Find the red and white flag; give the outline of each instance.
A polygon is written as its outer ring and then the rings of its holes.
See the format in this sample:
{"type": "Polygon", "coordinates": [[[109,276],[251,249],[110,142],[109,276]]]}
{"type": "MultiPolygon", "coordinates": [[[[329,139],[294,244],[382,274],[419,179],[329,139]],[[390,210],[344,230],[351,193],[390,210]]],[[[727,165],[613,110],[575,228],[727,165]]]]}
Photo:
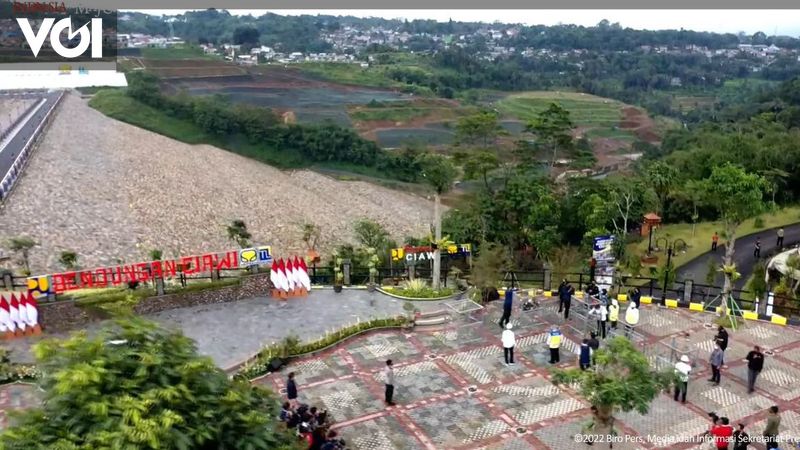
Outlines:
{"type": "Polygon", "coordinates": [[[34,327],[38,324],[38,304],[33,294],[29,292],[27,296],[26,301],[27,322],[29,326],[34,327]]]}
{"type": "Polygon", "coordinates": [[[311,291],[311,283],[306,264],[304,258],[297,258],[296,256],[296,261],[300,268],[299,273],[300,278],[301,276],[301,282],[307,291],[311,291]]]}
{"type": "Polygon", "coordinates": [[[273,260],[270,271],[270,280],[275,289],[280,289],[280,286],[278,276],[278,264],[277,260],[273,260]]]}
{"type": "Polygon", "coordinates": [[[294,264],[292,264],[291,258],[286,260],[286,276],[289,280],[289,290],[291,291],[301,286],[297,281],[297,273],[294,269],[294,264]]]}
{"type": "Polygon", "coordinates": [[[9,305],[10,305],[10,316],[11,320],[15,323],[16,327],[24,331],[26,325],[21,320],[19,312],[19,304],[15,295],[11,293],[9,305]]]}
{"type": "Polygon", "coordinates": [[[11,319],[10,310],[10,306],[5,297],[0,295],[0,320],[5,326],[6,330],[12,332],[12,333],[16,331],[16,326],[15,322],[11,319]]]}
{"type": "Polygon", "coordinates": [[[18,297],[18,301],[19,303],[18,308],[19,312],[20,322],[26,326],[29,326],[28,316],[27,309],[27,298],[26,300],[27,295],[21,293],[18,297]]]}
{"type": "Polygon", "coordinates": [[[279,261],[278,273],[280,284],[280,289],[288,293],[289,287],[289,282],[286,273],[285,268],[285,264],[282,258],[279,261]]]}

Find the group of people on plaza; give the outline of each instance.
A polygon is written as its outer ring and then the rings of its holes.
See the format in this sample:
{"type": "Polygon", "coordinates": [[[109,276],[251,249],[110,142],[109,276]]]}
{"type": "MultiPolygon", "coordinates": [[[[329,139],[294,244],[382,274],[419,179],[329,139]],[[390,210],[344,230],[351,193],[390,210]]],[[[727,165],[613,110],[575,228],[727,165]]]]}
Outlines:
{"type": "MultiPolygon", "coordinates": [[[[720,449],[745,450],[752,443],[756,442],[745,430],[745,424],[739,423],[735,431],[727,417],[720,417],[714,413],[709,413],[712,420],[711,428],[706,433],[714,439],[715,448],[720,449]]],[[[717,387],[720,383],[721,373],[725,359],[725,353],[729,343],[729,336],[726,329],[720,326],[717,333],[714,337],[714,349],[709,358],[711,377],[708,381],[717,387]]],[[[690,359],[687,355],[683,355],[675,365],[675,370],[678,380],[674,390],[674,400],[685,404],[692,367],[690,359]]],[[[757,378],[763,368],[765,355],[759,346],[755,346],[746,356],[748,378],[747,383],[748,394],[754,392],[757,378]]],[[[777,437],[779,433],[780,421],[779,410],[777,406],[773,406],[769,409],[766,427],[762,433],[763,439],[759,442],[765,442],[768,449],[778,448],[777,437]]]]}
{"type": "Polygon", "coordinates": [[[290,372],[287,377],[286,386],[286,394],[287,400],[283,404],[278,419],[285,424],[288,429],[295,430],[298,438],[307,442],[309,450],[342,450],[346,448],[345,440],[339,438],[336,431],[332,430],[327,411],[321,411],[316,407],[312,407],[298,402],[298,391],[294,372],[290,372]]]}
{"type": "MultiPolygon", "coordinates": [[[[595,364],[595,352],[600,348],[601,340],[606,338],[609,330],[617,330],[619,319],[619,302],[615,299],[610,299],[606,290],[598,288],[594,283],[590,283],[586,291],[592,301],[589,306],[588,319],[596,321],[596,328],[581,342],[578,363],[580,370],[587,370],[595,364]]],[[[714,438],[714,444],[717,449],[745,450],[754,439],[749,437],[744,424],[739,424],[735,430],[727,417],[718,417],[712,413],[713,422],[708,434],[714,438]]],[[[500,324],[503,330],[501,337],[506,365],[514,365],[514,354],[515,338],[510,321],[513,307],[514,289],[507,289],[500,324]]],[[[726,329],[720,325],[714,338],[714,348],[709,358],[711,377],[708,381],[719,386],[730,337],[726,329]]],[[[674,400],[686,403],[689,381],[693,368],[689,356],[683,355],[674,367],[677,379],[674,389],[674,400]]],[[[759,346],[755,346],[746,356],[748,378],[747,383],[748,393],[754,393],[757,378],[763,368],[765,355],[759,346]]],[[[780,423],[777,405],[769,409],[767,424],[762,433],[768,449],[777,448],[777,439],[780,423]]],[[[548,333],[547,342],[550,352],[550,364],[558,364],[560,360],[560,348],[564,337],[558,326],[553,326],[548,333]]],[[[569,313],[575,289],[564,279],[558,289],[559,305],[559,313],[563,312],[565,321],[569,321],[569,313]]],[[[629,306],[624,318],[629,331],[638,323],[641,295],[637,288],[629,294],[629,306]]]]}
{"type": "MultiPolygon", "coordinates": [[[[609,330],[617,330],[619,321],[620,307],[617,299],[610,299],[606,289],[600,289],[594,282],[590,282],[585,291],[593,301],[587,313],[589,320],[594,320],[596,324],[596,331],[591,332],[588,338],[584,339],[581,348],[579,363],[582,370],[589,368],[593,363],[592,353],[601,346],[598,337],[603,340],[607,337],[609,330]]],[[[514,365],[514,355],[515,339],[510,319],[513,308],[514,288],[506,289],[502,313],[499,323],[500,327],[504,329],[501,336],[501,340],[506,365],[514,365]]],[[[565,322],[570,320],[569,314],[575,289],[565,278],[559,285],[557,293],[559,300],[559,314],[563,313],[565,322]]],[[[625,315],[626,335],[639,323],[639,305],[641,296],[637,287],[631,292],[630,303],[625,315]]],[[[563,336],[558,326],[553,326],[548,332],[547,343],[550,353],[550,364],[560,364],[560,352],[563,336]]]]}

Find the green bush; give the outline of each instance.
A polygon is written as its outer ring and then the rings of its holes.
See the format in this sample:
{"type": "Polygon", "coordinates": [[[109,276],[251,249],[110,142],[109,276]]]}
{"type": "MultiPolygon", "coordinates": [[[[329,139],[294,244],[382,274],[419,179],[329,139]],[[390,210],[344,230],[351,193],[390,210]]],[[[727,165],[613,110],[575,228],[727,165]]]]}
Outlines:
{"type": "Polygon", "coordinates": [[[243,366],[236,374],[236,378],[250,380],[270,372],[270,361],[275,357],[286,358],[294,357],[326,348],[349,337],[371,329],[389,327],[399,327],[408,323],[408,317],[398,316],[389,318],[375,319],[348,326],[327,334],[322,339],[303,344],[294,336],[287,337],[279,344],[273,344],[264,348],[254,359],[243,366]]]}
{"type": "Polygon", "coordinates": [[[419,279],[405,281],[400,287],[387,287],[384,290],[392,294],[404,297],[420,299],[429,299],[445,297],[452,295],[455,291],[451,288],[441,288],[438,290],[434,290],[425,280],[419,279]]]}
{"type": "Polygon", "coordinates": [[[760,229],[764,227],[765,225],[763,218],[759,216],[754,219],[754,226],[755,228],[760,229]]]}

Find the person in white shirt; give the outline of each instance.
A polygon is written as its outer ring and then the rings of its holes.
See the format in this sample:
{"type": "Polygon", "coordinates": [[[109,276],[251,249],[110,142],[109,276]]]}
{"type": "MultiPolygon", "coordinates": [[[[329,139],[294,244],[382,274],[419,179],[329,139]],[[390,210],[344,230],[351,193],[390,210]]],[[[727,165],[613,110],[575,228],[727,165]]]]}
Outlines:
{"type": "Polygon", "coordinates": [[[690,360],[687,355],[683,355],[678,363],[675,364],[675,371],[678,377],[678,380],[675,386],[674,395],[674,400],[677,401],[681,395],[681,402],[686,404],[686,398],[688,387],[688,383],[691,370],[690,360]]]}
{"type": "Polygon", "coordinates": [[[514,365],[514,358],[515,336],[512,330],[512,323],[506,324],[506,329],[502,333],[501,339],[504,351],[505,365],[514,365]]]}
{"type": "Polygon", "coordinates": [[[608,312],[605,305],[598,303],[588,312],[593,317],[594,317],[597,322],[597,329],[598,329],[602,339],[606,339],[606,322],[608,318],[608,312]]]}

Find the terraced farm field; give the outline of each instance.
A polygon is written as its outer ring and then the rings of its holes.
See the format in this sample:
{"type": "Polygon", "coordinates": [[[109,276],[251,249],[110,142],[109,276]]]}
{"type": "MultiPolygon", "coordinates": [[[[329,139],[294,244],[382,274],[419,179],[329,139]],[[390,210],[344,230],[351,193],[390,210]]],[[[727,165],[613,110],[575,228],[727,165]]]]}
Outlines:
{"type": "Polygon", "coordinates": [[[617,101],[582,93],[538,91],[531,91],[507,96],[496,103],[496,107],[503,115],[515,117],[520,120],[527,121],[533,119],[540,113],[548,108],[551,103],[559,104],[570,112],[571,119],[578,127],[597,128],[612,128],[619,125],[619,121],[623,118],[621,110],[624,104],[617,101]]]}

